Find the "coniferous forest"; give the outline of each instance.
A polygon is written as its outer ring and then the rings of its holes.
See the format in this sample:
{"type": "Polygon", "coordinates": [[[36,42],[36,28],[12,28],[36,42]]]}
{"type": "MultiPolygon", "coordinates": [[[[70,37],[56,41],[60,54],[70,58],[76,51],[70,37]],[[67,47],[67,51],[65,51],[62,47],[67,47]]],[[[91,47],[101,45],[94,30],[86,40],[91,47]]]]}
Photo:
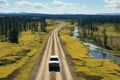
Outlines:
{"type": "Polygon", "coordinates": [[[82,18],[77,20],[76,22],[78,23],[78,27],[80,30],[79,35],[80,39],[84,41],[91,42],[97,45],[102,46],[107,49],[110,50],[116,50],[119,52],[114,52],[119,55],[120,48],[119,44],[120,38],[119,32],[120,34],[120,16],[115,16],[105,15],[107,16],[103,15],[98,15],[100,16],[88,16],[82,17],[82,18]]]}
{"type": "Polygon", "coordinates": [[[0,17],[0,31],[1,39],[0,40],[3,41],[10,41],[12,43],[18,43],[19,32],[20,33],[23,31],[32,30],[32,32],[38,31],[38,23],[41,23],[41,31],[45,32],[46,31],[45,27],[46,25],[44,17],[43,19],[42,19],[35,17],[28,17],[14,16],[11,16],[7,17],[0,17]]]}
{"type": "MultiPolygon", "coordinates": [[[[45,18],[41,17],[34,17],[20,16],[16,15],[18,16],[11,15],[13,16],[1,16],[0,19],[0,33],[1,41],[10,41],[12,43],[18,43],[18,37],[20,32],[28,30],[32,30],[34,33],[34,31],[38,31],[38,23],[41,23],[41,31],[46,32],[46,28],[45,26],[47,25],[45,20],[46,20],[45,18]]],[[[78,22],[78,26],[82,29],[82,33],[81,35],[82,39],[87,38],[85,37],[92,38],[96,41],[97,40],[99,42],[100,40],[101,39],[96,40],[96,36],[102,36],[98,34],[94,34],[94,32],[98,31],[98,25],[100,25],[109,24],[109,23],[113,25],[113,29],[117,32],[120,32],[120,16],[100,15],[54,15],[56,16],[52,15],[44,15],[44,17],[48,18],[48,17],[52,19],[66,19],[70,21],[71,23],[78,22]]],[[[102,32],[103,32],[104,39],[104,43],[105,45],[103,46],[107,47],[107,34],[106,36],[107,25],[102,32]]]]}

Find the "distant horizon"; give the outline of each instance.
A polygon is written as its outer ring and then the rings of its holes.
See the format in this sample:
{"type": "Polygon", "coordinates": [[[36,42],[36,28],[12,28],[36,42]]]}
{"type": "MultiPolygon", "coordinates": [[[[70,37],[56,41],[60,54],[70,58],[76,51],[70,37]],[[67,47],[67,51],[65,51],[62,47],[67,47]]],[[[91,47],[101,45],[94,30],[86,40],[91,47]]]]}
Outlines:
{"type": "Polygon", "coordinates": [[[93,1],[89,0],[0,0],[0,13],[19,13],[24,12],[29,13],[33,13],[50,14],[97,14],[116,13],[120,13],[120,0],[91,0],[93,1]]]}
{"type": "Polygon", "coordinates": [[[102,13],[90,14],[85,13],[81,14],[73,13],[41,13],[29,12],[0,12],[0,14],[42,14],[55,15],[120,15],[120,13],[102,13]]]}

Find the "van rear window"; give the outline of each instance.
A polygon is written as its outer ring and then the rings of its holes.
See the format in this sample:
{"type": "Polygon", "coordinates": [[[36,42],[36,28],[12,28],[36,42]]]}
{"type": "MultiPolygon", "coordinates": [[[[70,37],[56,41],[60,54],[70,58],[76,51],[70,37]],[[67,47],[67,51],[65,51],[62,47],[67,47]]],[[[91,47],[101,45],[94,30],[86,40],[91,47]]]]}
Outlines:
{"type": "Polygon", "coordinates": [[[58,58],[50,58],[50,61],[58,61],[58,58]]]}

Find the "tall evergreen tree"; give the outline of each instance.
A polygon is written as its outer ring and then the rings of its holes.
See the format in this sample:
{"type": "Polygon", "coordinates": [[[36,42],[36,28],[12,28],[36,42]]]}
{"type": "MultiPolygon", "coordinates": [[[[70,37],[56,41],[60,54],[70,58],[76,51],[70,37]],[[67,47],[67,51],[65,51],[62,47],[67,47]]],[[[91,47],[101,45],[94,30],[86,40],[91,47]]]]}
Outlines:
{"type": "Polygon", "coordinates": [[[106,28],[104,28],[103,31],[103,39],[104,47],[107,47],[107,39],[106,28]]]}

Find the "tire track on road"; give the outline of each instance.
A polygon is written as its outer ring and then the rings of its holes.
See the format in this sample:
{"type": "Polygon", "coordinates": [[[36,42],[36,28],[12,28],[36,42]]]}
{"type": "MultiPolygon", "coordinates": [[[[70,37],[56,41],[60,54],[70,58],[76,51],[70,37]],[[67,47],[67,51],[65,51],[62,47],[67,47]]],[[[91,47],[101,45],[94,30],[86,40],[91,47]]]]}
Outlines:
{"type": "Polygon", "coordinates": [[[52,44],[51,45],[52,41],[52,34],[54,33],[51,33],[51,35],[49,37],[45,50],[41,61],[40,66],[37,73],[35,80],[42,80],[40,79],[45,80],[49,80],[49,76],[50,77],[48,73],[47,76],[48,79],[46,79],[45,73],[48,69],[47,70],[45,69],[46,67],[49,68],[44,64],[48,64],[47,63],[45,63],[49,61],[45,59],[48,57],[48,53],[49,55],[52,54],[47,52],[49,51],[51,47],[50,47],[52,44]]]}
{"type": "MultiPolygon", "coordinates": [[[[58,36],[58,31],[64,26],[60,27],[59,28],[57,32],[56,31],[56,35],[57,39],[56,37],[57,40],[60,52],[60,55],[62,59],[62,62],[64,67],[66,78],[65,76],[66,79],[64,80],[73,80],[70,70],[68,66],[67,60],[64,52],[62,46],[60,42],[60,40],[58,36]]],[[[65,25],[64,23],[63,25],[65,25]]]]}
{"type": "Polygon", "coordinates": [[[48,39],[47,44],[45,50],[43,54],[43,56],[41,60],[41,61],[37,74],[35,78],[35,80],[73,80],[72,77],[71,72],[70,74],[70,70],[68,66],[66,57],[62,47],[60,41],[58,34],[59,30],[66,25],[64,23],[62,24],[53,30],[50,35],[48,39]],[[60,67],[60,72],[49,72],[49,65],[48,67],[49,63],[49,59],[51,55],[57,55],[59,57],[60,67]]]}

